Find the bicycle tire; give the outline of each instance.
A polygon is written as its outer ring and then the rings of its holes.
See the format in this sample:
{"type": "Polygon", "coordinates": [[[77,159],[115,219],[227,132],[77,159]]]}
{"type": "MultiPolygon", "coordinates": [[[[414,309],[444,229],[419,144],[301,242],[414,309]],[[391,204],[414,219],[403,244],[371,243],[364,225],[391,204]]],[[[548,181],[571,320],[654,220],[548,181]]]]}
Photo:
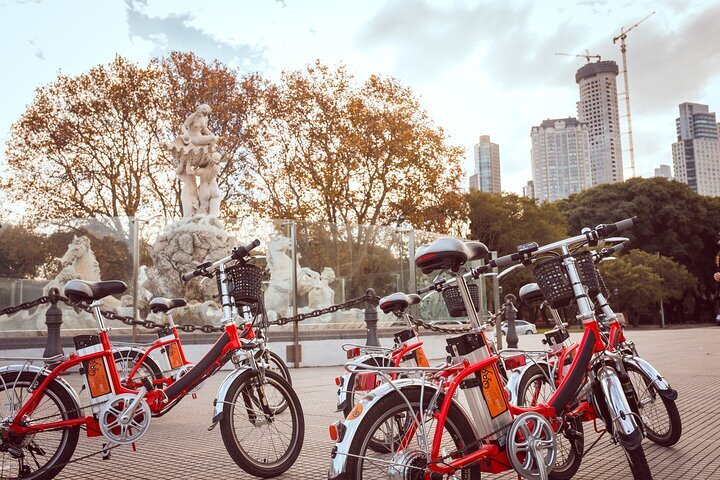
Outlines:
{"type": "Polygon", "coordinates": [[[667,447],[671,446],[677,443],[681,437],[682,433],[682,421],[675,401],[664,397],[658,393],[657,389],[654,385],[654,381],[650,378],[641,370],[630,364],[625,363],[625,368],[629,375],[633,373],[641,377],[645,385],[644,392],[650,396],[651,403],[655,405],[658,400],[662,401],[662,407],[656,406],[664,409],[667,416],[668,432],[662,433],[655,420],[662,421],[656,416],[651,416],[649,413],[645,415],[643,414],[647,407],[647,403],[643,405],[645,397],[640,398],[641,392],[638,392],[638,387],[633,380],[633,376],[630,377],[636,392],[640,406],[640,411],[639,413],[645,428],[646,437],[653,442],[659,445],[667,447]]]}
{"type": "MultiPolygon", "coordinates": [[[[357,470],[364,465],[360,461],[366,451],[363,447],[370,448],[369,443],[374,437],[375,429],[382,425],[385,419],[389,419],[403,412],[407,407],[407,403],[397,392],[393,391],[382,398],[365,415],[357,429],[349,447],[346,466],[347,479],[362,480],[362,471],[357,470]]],[[[475,437],[472,427],[458,405],[452,404],[448,412],[445,427],[457,450],[475,442],[475,437]]],[[[459,477],[453,477],[462,480],[480,480],[481,474],[479,465],[475,464],[462,470],[459,477]]],[[[403,392],[413,407],[420,407],[421,392],[419,388],[406,388],[403,392]]],[[[423,399],[424,409],[429,405],[431,395],[424,391],[423,399]]],[[[442,403],[444,395],[439,395],[438,404],[442,403]]],[[[389,456],[393,448],[386,448],[389,456]]],[[[470,453],[477,448],[472,448],[464,454],[470,453]]],[[[431,435],[428,441],[432,441],[431,435]]]]}
{"type": "Polygon", "coordinates": [[[623,447],[634,480],[651,480],[653,479],[642,444],[633,450],[630,450],[623,447]]]}
{"type": "MultiPolygon", "coordinates": [[[[305,430],[303,412],[302,407],[297,396],[288,382],[276,373],[266,370],[264,374],[266,380],[264,390],[270,385],[282,394],[284,401],[288,404],[288,408],[281,414],[274,410],[271,415],[273,421],[267,419],[267,415],[263,413],[264,420],[260,418],[261,422],[273,423],[275,414],[287,415],[292,422],[292,439],[282,456],[275,461],[268,462],[263,459],[251,458],[247,449],[260,442],[253,442],[253,436],[249,435],[249,442],[243,445],[238,439],[234,420],[237,407],[249,414],[248,410],[252,408],[254,416],[254,407],[260,408],[259,401],[256,394],[259,378],[257,373],[248,369],[236,378],[229,388],[223,401],[225,405],[220,423],[221,436],[226,449],[235,463],[248,473],[257,477],[269,478],[277,476],[288,470],[295,462],[302,448],[305,430]]],[[[251,425],[251,432],[258,429],[255,420],[248,418],[251,425]]],[[[260,434],[260,439],[266,439],[267,435],[260,434]]]]}
{"type": "MultiPolygon", "coordinates": [[[[577,473],[581,465],[584,452],[584,431],[582,422],[579,418],[575,418],[563,425],[561,432],[556,432],[559,453],[561,445],[564,447],[567,454],[563,462],[558,458],[554,467],[548,477],[553,480],[569,480],[577,473]],[[578,438],[569,438],[576,434],[578,438]]],[[[518,406],[535,406],[526,404],[526,390],[536,382],[549,383],[550,374],[537,365],[533,365],[524,371],[522,377],[518,384],[518,406]]]]}
{"type": "MultiPolygon", "coordinates": [[[[50,480],[59,474],[72,457],[78,442],[80,430],[79,426],[61,430],[62,438],[57,450],[47,463],[29,476],[22,478],[33,480],[50,480]]],[[[49,383],[46,391],[51,395],[47,395],[55,404],[58,408],[63,420],[75,419],[80,417],[79,407],[66,389],[57,382],[57,380],[49,383]]],[[[3,372],[0,376],[0,395],[8,386],[28,388],[36,381],[42,381],[43,377],[39,377],[33,372],[3,372]]],[[[4,471],[5,454],[3,455],[2,462],[0,466],[0,476],[4,471]]],[[[23,450],[34,442],[34,438],[28,444],[23,446],[23,450]]],[[[42,398],[38,407],[44,405],[42,398]]],[[[33,433],[33,438],[41,433],[33,433]]],[[[3,414],[6,408],[3,406],[3,414]]],[[[34,453],[32,458],[36,459],[34,453]]],[[[45,442],[43,446],[47,447],[45,442]]]]}

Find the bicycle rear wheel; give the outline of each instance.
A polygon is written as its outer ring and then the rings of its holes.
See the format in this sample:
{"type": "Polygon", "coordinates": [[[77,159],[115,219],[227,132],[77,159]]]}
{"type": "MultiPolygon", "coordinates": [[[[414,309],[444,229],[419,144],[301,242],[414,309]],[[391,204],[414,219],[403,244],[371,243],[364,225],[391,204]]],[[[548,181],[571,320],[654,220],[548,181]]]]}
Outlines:
{"type": "Polygon", "coordinates": [[[292,466],[300,453],[304,439],[304,420],[302,408],[296,394],[288,382],[279,375],[268,370],[264,373],[265,381],[261,382],[259,373],[248,370],[236,378],[229,388],[223,401],[225,405],[220,423],[222,439],[228,452],[236,463],[245,471],[255,476],[267,478],[282,474],[292,466]],[[281,411],[271,407],[283,403],[288,406],[281,411]]]}
{"type": "MultiPolygon", "coordinates": [[[[72,457],[78,442],[79,427],[68,428],[50,431],[39,430],[31,434],[20,436],[11,433],[9,426],[19,409],[26,404],[31,395],[28,389],[32,386],[38,387],[36,381],[41,381],[34,372],[3,372],[0,377],[0,415],[3,421],[0,425],[0,452],[0,479],[26,478],[36,480],[48,480],[54,478],[72,457]]],[[[25,426],[34,426],[40,429],[43,423],[74,419],[80,416],[77,405],[68,392],[57,382],[51,382],[40,398],[38,405],[32,413],[20,422],[25,426]]]]}

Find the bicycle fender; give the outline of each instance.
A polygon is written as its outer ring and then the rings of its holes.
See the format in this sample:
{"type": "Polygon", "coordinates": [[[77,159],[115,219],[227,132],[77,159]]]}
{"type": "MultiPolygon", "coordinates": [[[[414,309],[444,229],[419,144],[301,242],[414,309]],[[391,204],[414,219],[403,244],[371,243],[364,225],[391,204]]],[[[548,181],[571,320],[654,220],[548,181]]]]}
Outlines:
{"type": "Polygon", "coordinates": [[[633,414],[616,371],[612,367],[601,367],[597,372],[597,380],[601,387],[606,405],[612,421],[613,433],[617,434],[619,440],[623,445],[631,450],[637,448],[642,440],[642,433],[639,427],[639,422],[634,421],[633,414]]]}
{"type": "MultiPolygon", "coordinates": [[[[345,433],[340,442],[336,443],[331,452],[331,463],[327,478],[333,480],[350,479],[349,474],[346,470],[347,457],[351,444],[359,426],[365,417],[381,399],[397,390],[402,390],[411,387],[419,387],[423,385],[429,398],[436,393],[436,386],[425,383],[420,379],[401,379],[393,382],[395,389],[390,383],[385,383],[377,387],[360,400],[348,417],[342,421],[345,427],[345,433]],[[363,406],[358,408],[358,404],[363,406]]],[[[459,403],[454,398],[452,401],[458,406],[465,416],[468,423],[475,429],[475,426],[459,403]]]]}
{"type": "Polygon", "coordinates": [[[251,369],[248,365],[242,365],[231,373],[224,379],[219,388],[213,403],[214,407],[213,425],[219,422],[222,417],[225,404],[225,398],[230,387],[238,377],[251,369]]]}
{"type": "MultiPolygon", "coordinates": [[[[336,412],[340,412],[344,410],[345,406],[347,390],[349,380],[352,375],[351,373],[346,371],[341,377],[342,383],[339,387],[337,391],[338,398],[337,401],[337,408],[336,412]]],[[[386,359],[388,358],[380,355],[367,354],[355,358],[351,361],[356,362],[361,362],[361,363],[374,358],[381,358],[386,359]]]]}
{"type": "Polygon", "coordinates": [[[639,370],[649,379],[654,382],[654,384],[660,395],[671,400],[675,400],[677,397],[677,391],[671,388],[665,379],[650,363],[640,357],[632,355],[623,356],[623,362],[633,366],[639,370]]]}
{"type": "MultiPolygon", "coordinates": [[[[10,365],[6,366],[0,367],[0,374],[7,372],[17,373],[28,372],[38,374],[39,378],[45,377],[50,374],[50,370],[45,367],[41,367],[33,365],[10,365]]],[[[68,382],[59,376],[53,378],[70,396],[75,404],[75,409],[79,412],[81,412],[79,395],[69,384],[68,382]]]]}
{"type": "Polygon", "coordinates": [[[519,368],[512,370],[505,387],[509,397],[510,404],[517,406],[519,399],[519,389],[520,383],[527,370],[534,365],[536,365],[542,368],[547,372],[549,369],[547,362],[537,362],[533,363],[529,363],[519,368]]]}

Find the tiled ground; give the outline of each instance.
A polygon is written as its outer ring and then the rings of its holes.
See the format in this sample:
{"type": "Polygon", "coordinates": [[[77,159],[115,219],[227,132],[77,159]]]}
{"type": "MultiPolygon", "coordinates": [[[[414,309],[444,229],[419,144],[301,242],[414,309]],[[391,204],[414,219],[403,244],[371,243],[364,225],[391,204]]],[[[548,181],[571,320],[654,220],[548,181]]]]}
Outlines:
{"type": "MultiPolygon", "coordinates": [[[[696,329],[630,332],[629,336],[635,340],[642,356],[655,365],[679,392],[678,404],[683,422],[683,437],[677,445],[671,448],[658,447],[645,440],[645,451],[655,479],[720,479],[720,413],[718,407],[720,396],[720,328],[694,328],[696,329]]],[[[212,401],[216,390],[224,375],[222,371],[214,378],[209,380],[195,401],[188,397],[166,416],[154,420],[150,430],[138,444],[138,451],[133,453],[129,446],[113,449],[112,460],[104,461],[97,456],[67,466],[58,478],[69,479],[191,479],[236,480],[252,478],[236,466],[224,449],[219,430],[207,431],[212,415],[212,401]]],[[[335,367],[292,370],[294,383],[305,411],[306,431],[304,448],[297,462],[282,478],[289,479],[326,479],[331,444],[326,427],[336,419],[334,376],[342,369],[335,367]]],[[[632,478],[624,456],[618,446],[611,445],[606,435],[585,458],[576,479],[621,479],[632,478]]],[[[82,438],[74,457],[99,449],[101,440],[82,438]]],[[[596,438],[591,425],[585,424],[586,440],[588,444],[596,438]]],[[[509,479],[518,477],[507,474],[488,478],[509,479]]]]}

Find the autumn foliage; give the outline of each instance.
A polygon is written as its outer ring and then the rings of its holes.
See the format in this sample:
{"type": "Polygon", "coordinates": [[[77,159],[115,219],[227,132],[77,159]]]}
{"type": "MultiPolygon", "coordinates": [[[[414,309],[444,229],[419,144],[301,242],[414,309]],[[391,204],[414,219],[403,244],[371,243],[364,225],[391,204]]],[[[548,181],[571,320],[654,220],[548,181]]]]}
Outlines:
{"type": "Polygon", "coordinates": [[[201,102],[211,104],[210,130],[221,137],[220,148],[226,160],[219,178],[226,218],[256,213],[264,216],[344,223],[384,224],[401,214],[417,227],[447,232],[463,207],[459,190],[462,149],[449,144],[443,130],[432,122],[412,92],[394,79],[373,76],[359,83],[344,67],[332,68],[316,63],[302,71],[284,72],[276,83],[255,74],[243,74],[219,62],[208,62],[190,53],[175,53],[140,66],[120,57],[77,76],[59,75],[56,81],[38,88],[34,100],[12,128],[7,144],[7,159],[10,171],[0,187],[9,197],[27,205],[26,217],[39,219],[105,216],[110,217],[163,215],[169,217],[180,215],[179,184],[173,172],[172,161],[161,145],[175,136],[184,118],[201,102]]]}

